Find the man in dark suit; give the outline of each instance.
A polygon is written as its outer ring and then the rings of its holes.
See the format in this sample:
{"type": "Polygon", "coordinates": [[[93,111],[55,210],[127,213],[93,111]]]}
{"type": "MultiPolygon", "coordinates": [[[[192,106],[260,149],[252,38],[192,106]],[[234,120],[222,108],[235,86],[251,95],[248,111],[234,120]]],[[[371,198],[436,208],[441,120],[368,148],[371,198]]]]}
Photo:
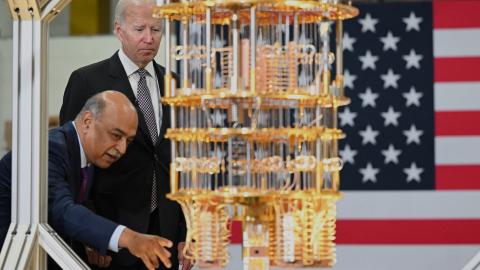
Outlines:
{"type": "MultiPolygon", "coordinates": [[[[184,217],[180,207],[177,203],[166,198],[166,194],[170,192],[169,180],[170,142],[163,137],[170,124],[170,115],[168,107],[162,105],[159,101],[163,93],[165,69],[152,60],[157,53],[161,39],[162,25],[161,20],[152,17],[152,10],[155,4],[154,0],[121,0],[117,4],[115,18],[115,33],[123,46],[110,58],[79,69],[72,73],[65,91],[60,116],[61,123],[71,120],[78,112],[82,103],[91,96],[107,89],[117,89],[126,95],[135,105],[139,114],[139,123],[137,135],[124,156],[115,164],[106,170],[96,170],[97,181],[92,190],[92,198],[96,213],[127,226],[139,232],[159,235],[174,242],[175,248],[170,249],[173,268],[178,267],[177,255],[184,269],[190,269],[190,263],[182,257],[182,252],[177,251],[183,248],[186,232],[186,227],[184,217]]],[[[112,254],[111,269],[142,269],[142,264],[125,249],[116,254],[112,254]]]]}
{"type": "MultiPolygon", "coordinates": [[[[172,243],[168,240],[157,236],[140,234],[124,226],[97,215],[83,205],[86,201],[92,181],[88,165],[92,164],[99,168],[108,168],[124,154],[128,146],[135,136],[138,122],[136,110],[126,96],[117,91],[106,91],[89,98],[73,123],[69,121],[62,126],[49,132],[49,141],[48,190],[49,222],[68,244],[74,245],[77,241],[85,245],[96,249],[104,255],[109,250],[117,251],[121,248],[126,248],[134,255],[141,258],[150,270],[159,266],[159,259],[167,266],[171,265],[166,247],[171,247],[172,243]]],[[[3,243],[10,222],[11,166],[11,152],[0,161],[0,238],[3,243]]],[[[107,260],[101,264],[108,265],[108,256],[107,260]]]]}

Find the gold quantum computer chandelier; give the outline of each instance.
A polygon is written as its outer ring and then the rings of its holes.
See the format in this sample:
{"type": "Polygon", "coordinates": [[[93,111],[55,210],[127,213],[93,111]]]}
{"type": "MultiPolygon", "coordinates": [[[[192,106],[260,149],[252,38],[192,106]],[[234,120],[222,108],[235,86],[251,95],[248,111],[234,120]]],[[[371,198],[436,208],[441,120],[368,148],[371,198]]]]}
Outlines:
{"type": "Polygon", "coordinates": [[[166,58],[165,95],[161,101],[171,107],[171,127],[165,136],[171,140],[171,193],[167,196],[181,205],[185,215],[188,229],[185,252],[199,268],[221,268],[227,265],[231,220],[242,221],[244,268],[264,270],[270,267],[332,267],[336,260],[335,249],[336,203],[339,198],[339,173],[343,163],[338,154],[338,140],[345,136],[337,125],[337,107],[347,105],[350,100],[344,96],[342,54],[342,21],[358,15],[358,10],[349,4],[336,0],[199,0],[195,1],[158,1],[153,16],[165,19],[165,54],[166,58]],[[179,81],[174,80],[170,72],[173,68],[178,71],[179,81]]]}

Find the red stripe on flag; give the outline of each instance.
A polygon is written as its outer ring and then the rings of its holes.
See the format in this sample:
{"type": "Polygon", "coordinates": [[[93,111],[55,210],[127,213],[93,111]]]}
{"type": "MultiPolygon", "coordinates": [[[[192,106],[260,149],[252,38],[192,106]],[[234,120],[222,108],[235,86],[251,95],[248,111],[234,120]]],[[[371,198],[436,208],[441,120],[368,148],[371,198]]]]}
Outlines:
{"type": "Polygon", "coordinates": [[[480,1],[440,1],[438,0],[433,2],[433,22],[434,28],[461,28],[476,27],[480,26],[480,16],[478,16],[478,10],[480,10],[480,1]]]}
{"type": "MultiPolygon", "coordinates": [[[[478,234],[478,228],[480,228],[480,220],[474,219],[461,219],[439,220],[430,219],[426,220],[337,220],[336,244],[341,244],[480,244],[480,234],[478,234]]],[[[242,235],[240,222],[234,222],[232,228],[232,234],[231,243],[236,244],[241,244],[242,235]]]]}
{"type": "Polygon", "coordinates": [[[471,190],[480,189],[480,165],[436,165],[436,189],[441,190],[471,190]]]}
{"type": "Polygon", "coordinates": [[[343,220],[337,221],[337,244],[476,244],[480,243],[480,234],[478,234],[478,229],[480,225],[480,220],[456,219],[454,220],[343,220]]]}
{"type": "Polygon", "coordinates": [[[480,81],[480,75],[477,69],[480,64],[480,57],[470,57],[440,58],[434,58],[434,82],[448,82],[471,81],[480,81]]]}
{"type": "Polygon", "coordinates": [[[235,244],[239,244],[242,243],[242,222],[238,221],[233,221],[231,225],[231,233],[230,242],[235,244]]]}
{"type": "Polygon", "coordinates": [[[480,135],[480,125],[476,124],[480,118],[480,111],[447,111],[443,112],[435,112],[435,135],[439,136],[458,135],[480,135]]]}

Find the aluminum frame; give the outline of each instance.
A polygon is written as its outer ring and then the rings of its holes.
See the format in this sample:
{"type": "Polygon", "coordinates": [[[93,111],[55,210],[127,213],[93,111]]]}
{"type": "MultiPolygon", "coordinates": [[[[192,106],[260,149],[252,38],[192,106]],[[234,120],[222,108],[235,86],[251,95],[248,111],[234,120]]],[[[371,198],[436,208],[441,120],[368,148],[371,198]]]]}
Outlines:
{"type": "Polygon", "coordinates": [[[47,262],[46,255],[50,255],[63,269],[90,269],[69,247],[48,224],[48,195],[47,191],[48,183],[48,120],[47,57],[49,30],[49,24],[64,7],[69,4],[71,0],[44,0],[40,1],[18,0],[7,0],[13,20],[13,64],[12,93],[12,139],[12,203],[11,222],[6,239],[0,254],[0,269],[46,269],[47,262]]]}

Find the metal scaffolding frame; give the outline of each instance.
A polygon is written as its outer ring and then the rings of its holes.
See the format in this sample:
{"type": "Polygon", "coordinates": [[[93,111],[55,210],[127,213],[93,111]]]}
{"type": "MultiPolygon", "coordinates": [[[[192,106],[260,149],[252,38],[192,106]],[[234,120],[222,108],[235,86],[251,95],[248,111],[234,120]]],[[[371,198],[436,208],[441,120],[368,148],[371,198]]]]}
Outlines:
{"type": "Polygon", "coordinates": [[[71,0],[7,0],[13,20],[13,53],[12,106],[13,137],[12,150],[12,203],[11,222],[6,239],[0,254],[0,269],[46,269],[47,262],[46,255],[50,255],[63,269],[90,269],[69,247],[48,224],[47,214],[48,156],[48,130],[47,99],[48,95],[47,82],[47,55],[49,31],[49,24],[64,7],[69,4],[71,0]]]}

